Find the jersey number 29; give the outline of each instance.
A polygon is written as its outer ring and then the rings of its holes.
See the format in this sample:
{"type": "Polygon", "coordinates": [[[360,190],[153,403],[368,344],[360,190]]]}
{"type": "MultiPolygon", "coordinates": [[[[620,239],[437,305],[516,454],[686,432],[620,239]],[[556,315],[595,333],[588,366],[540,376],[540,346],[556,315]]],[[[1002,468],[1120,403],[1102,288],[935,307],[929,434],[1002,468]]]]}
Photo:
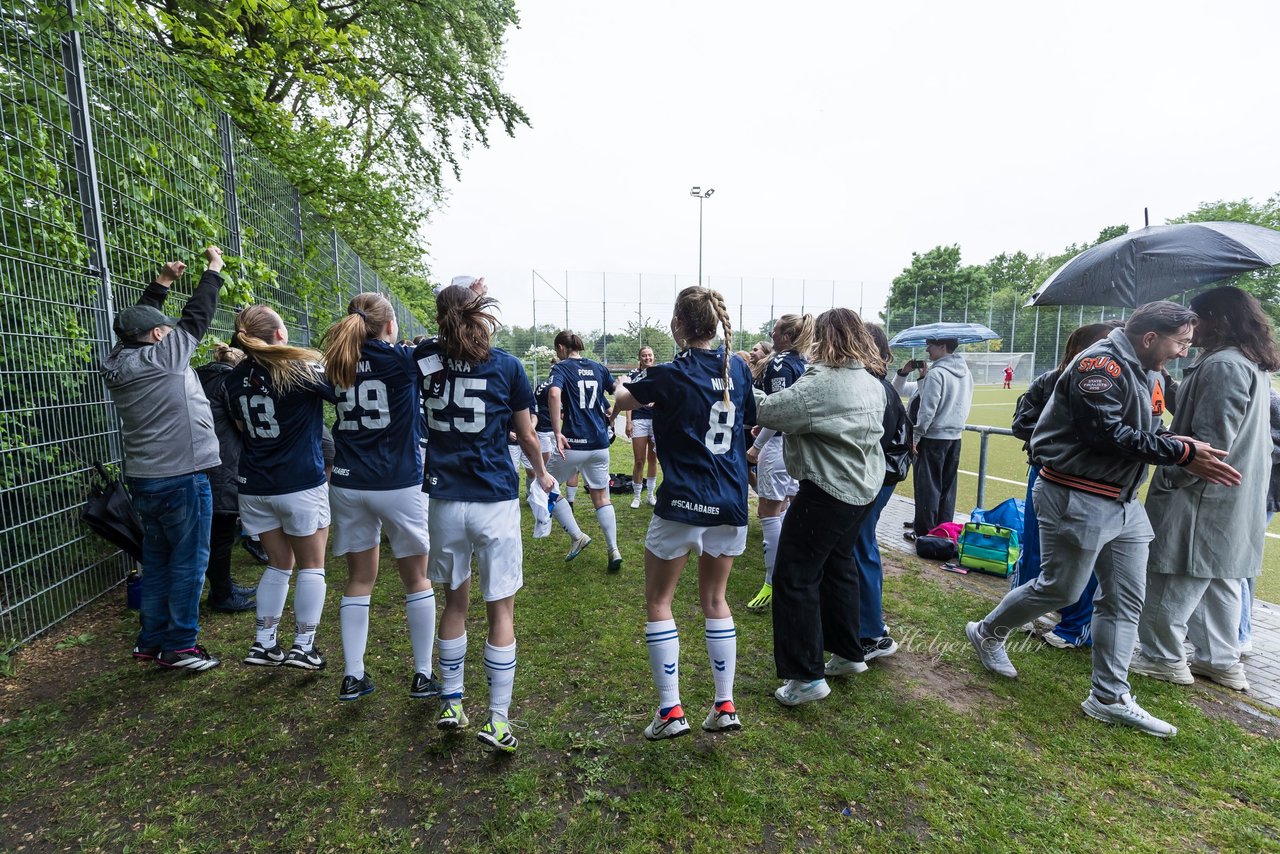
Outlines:
{"type": "Polygon", "coordinates": [[[709,422],[709,428],[706,434],[704,442],[709,451],[715,455],[722,455],[730,451],[732,444],[736,407],[732,402],[726,403],[722,400],[718,400],[710,407],[709,422]]]}
{"type": "Polygon", "coordinates": [[[337,429],[345,431],[358,430],[361,426],[370,430],[387,428],[391,422],[386,385],[382,380],[369,379],[357,383],[354,387],[337,389],[338,401],[336,408],[338,417],[337,429]],[[357,420],[351,413],[358,406],[365,413],[357,420]]]}

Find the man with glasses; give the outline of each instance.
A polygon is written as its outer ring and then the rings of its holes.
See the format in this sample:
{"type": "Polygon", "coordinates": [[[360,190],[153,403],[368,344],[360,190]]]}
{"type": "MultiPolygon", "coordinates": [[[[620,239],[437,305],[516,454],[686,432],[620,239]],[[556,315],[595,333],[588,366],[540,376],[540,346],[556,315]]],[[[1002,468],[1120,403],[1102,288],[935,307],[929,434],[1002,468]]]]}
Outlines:
{"type": "Polygon", "coordinates": [[[1039,578],[1010,592],[982,621],[967,623],[966,634],[986,669],[1012,679],[1018,676],[1003,645],[1011,630],[1077,600],[1093,572],[1099,583],[1092,628],[1093,650],[1092,689],[1082,705],[1085,714],[1103,722],[1127,725],[1161,738],[1176,735],[1176,727],[1147,713],[1132,697],[1127,679],[1145,593],[1148,547],[1154,535],[1137,494],[1150,464],[1182,466],[1192,475],[1220,485],[1237,486],[1241,475],[1221,460],[1226,453],[1190,438],[1165,432],[1160,418],[1165,408],[1161,371],[1167,361],[1188,350],[1197,318],[1193,311],[1166,300],[1139,306],[1123,327],[1086,349],[1060,377],[1031,437],[1032,454],[1043,466],[1033,492],[1040,525],[1042,572],[1039,578]]]}

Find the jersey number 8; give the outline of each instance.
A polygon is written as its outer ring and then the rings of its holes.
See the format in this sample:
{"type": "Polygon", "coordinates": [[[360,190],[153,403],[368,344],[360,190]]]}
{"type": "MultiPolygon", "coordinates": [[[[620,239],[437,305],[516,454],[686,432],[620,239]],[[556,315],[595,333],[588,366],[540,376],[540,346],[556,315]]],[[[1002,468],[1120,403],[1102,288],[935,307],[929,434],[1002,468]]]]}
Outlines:
{"type": "Polygon", "coordinates": [[[459,377],[445,382],[440,396],[427,398],[427,415],[429,428],[446,433],[451,429],[463,433],[481,433],[486,425],[486,416],[484,400],[480,396],[487,390],[487,379],[459,377]],[[470,413],[470,417],[454,417],[451,421],[437,418],[437,413],[449,405],[451,398],[454,405],[470,413]]]}
{"type": "Polygon", "coordinates": [[[732,444],[736,407],[732,402],[726,403],[722,400],[718,400],[710,407],[709,422],[709,428],[706,434],[704,442],[709,451],[715,455],[722,455],[730,451],[732,444]]]}
{"type": "Polygon", "coordinates": [[[387,428],[391,422],[386,385],[382,380],[371,379],[356,383],[354,387],[337,389],[338,401],[336,408],[338,417],[337,430],[354,431],[362,427],[372,430],[387,428]],[[348,418],[357,406],[365,413],[358,420],[353,416],[348,418]]]}

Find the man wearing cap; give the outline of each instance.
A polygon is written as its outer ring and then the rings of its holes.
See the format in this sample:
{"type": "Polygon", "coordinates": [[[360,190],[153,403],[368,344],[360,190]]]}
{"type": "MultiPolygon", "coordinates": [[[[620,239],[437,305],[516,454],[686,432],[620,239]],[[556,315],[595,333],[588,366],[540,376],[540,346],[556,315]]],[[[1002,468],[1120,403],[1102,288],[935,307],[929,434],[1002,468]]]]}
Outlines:
{"type": "Polygon", "coordinates": [[[201,671],[216,667],[220,663],[197,644],[199,603],[209,552],[212,500],[207,471],[220,465],[219,448],[209,403],[189,362],[209,326],[217,306],[223,263],[220,248],[210,245],[204,253],[209,265],[178,319],[161,312],[172,284],[186,271],[184,262],[168,262],[134,305],[117,313],[113,327],[119,342],[102,362],[101,371],[121,421],[127,486],[144,527],[141,626],[133,656],[170,668],[201,671]]]}

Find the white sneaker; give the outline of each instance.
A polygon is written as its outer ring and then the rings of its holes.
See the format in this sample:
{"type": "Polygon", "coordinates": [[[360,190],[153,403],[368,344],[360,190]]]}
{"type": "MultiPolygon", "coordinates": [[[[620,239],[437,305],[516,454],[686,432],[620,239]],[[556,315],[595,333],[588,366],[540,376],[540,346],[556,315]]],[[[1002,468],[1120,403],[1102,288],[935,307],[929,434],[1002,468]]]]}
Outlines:
{"type": "Polygon", "coordinates": [[[709,732],[741,730],[742,726],[734,705],[731,701],[725,701],[714,704],[710,712],[702,724],[702,730],[709,732]]]}
{"type": "Polygon", "coordinates": [[[572,561],[581,553],[584,548],[592,542],[592,538],[583,532],[573,543],[569,551],[564,558],[566,562],[572,561]]]}
{"type": "Polygon", "coordinates": [[[1070,650],[1079,648],[1077,646],[1059,635],[1053,631],[1048,631],[1039,637],[1045,644],[1058,649],[1070,650]]]}
{"type": "Polygon", "coordinates": [[[773,693],[778,702],[786,706],[795,706],[805,703],[823,699],[830,694],[830,688],[825,679],[820,679],[811,681],[790,679],[786,681],[773,693]]]}
{"type": "Polygon", "coordinates": [[[641,500],[642,502],[641,493],[635,493],[632,501],[630,505],[631,509],[639,509],[641,506],[641,500]]]}
{"type": "Polygon", "coordinates": [[[1132,656],[1129,669],[1131,673],[1135,673],[1175,684],[1184,685],[1194,684],[1194,676],[1184,660],[1173,664],[1151,658],[1140,652],[1135,652],[1132,656]]]}
{"type": "Polygon", "coordinates": [[[841,676],[865,672],[868,668],[867,663],[850,660],[838,655],[834,654],[825,664],[824,673],[828,676],[841,676]]]}
{"type": "Polygon", "coordinates": [[[616,573],[621,570],[623,563],[623,558],[619,548],[612,548],[609,553],[609,559],[606,570],[610,573],[616,573]]]}
{"type": "Polygon", "coordinates": [[[1087,716],[1106,723],[1128,726],[1151,735],[1162,738],[1175,736],[1177,732],[1176,727],[1151,715],[1139,705],[1130,694],[1126,693],[1115,704],[1105,704],[1098,700],[1092,689],[1088,697],[1081,704],[1082,709],[1087,716]]]}
{"type": "Polygon", "coordinates": [[[652,506],[656,506],[657,501],[656,494],[656,490],[649,492],[647,498],[647,503],[652,506]]]}
{"type": "Polygon", "coordinates": [[[980,622],[970,622],[966,624],[965,633],[976,651],[981,662],[986,669],[994,673],[1010,678],[1017,678],[1017,672],[1008,657],[1004,642],[994,637],[983,637],[980,630],[980,622]]]}
{"type": "Polygon", "coordinates": [[[1250,640],[1238,643],[1238,654],[1241,658],[1251,656],[1254,650],[1252,641],[1250,640]]]}
{"type": "Polygon", "coordinates": [[[674,738],[686,734],[690,731],[690,727],[684,715],[682,707],[678,704],[669,710],[667,715],[663,716],[660,711],[655,713],[654,719],[645,729],[643,733],[645,738],[652,741],[674,738]]]}
{"type": "Polygon", "coordinates": [[[1238,661],[1231,667],[1225,670],[1214,668],[1206,664],[1193,659],[1188,668],[1189,674],[1196,674],[1207,678],[1221,685],[1246,693],[1250,689],[1244,673],[1243,665],[1238,661]]]}

